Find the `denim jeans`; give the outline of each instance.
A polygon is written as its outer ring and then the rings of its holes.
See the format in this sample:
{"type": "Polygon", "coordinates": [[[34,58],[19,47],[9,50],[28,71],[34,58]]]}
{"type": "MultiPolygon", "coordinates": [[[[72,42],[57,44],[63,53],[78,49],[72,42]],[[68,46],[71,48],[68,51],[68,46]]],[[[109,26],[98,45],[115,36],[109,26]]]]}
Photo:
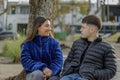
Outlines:
{"type": "Polygon", "coordinates": [[[27,74],[26,79],[27,80],[44,80],[43,73],[43,72],[39,70],[35,70],[37,71],[33,71],[32,73],[27,74]]]}
{"type": "Polygon", "coordinates": [[[64,76],[59,80],[88,80],[83,78],[78,74],[70,74],[65,76],[64,76]]]}
{"type": "Polygon", "coordinates": [[[37,71],[33,71],[32,73],[27,74],[26,79],[27,80],[59,80],[59,77],[57,76],[52,76],[48,79],[44,79],[43,74],[43,72],[39,70],[35,70],[37,71]]]}

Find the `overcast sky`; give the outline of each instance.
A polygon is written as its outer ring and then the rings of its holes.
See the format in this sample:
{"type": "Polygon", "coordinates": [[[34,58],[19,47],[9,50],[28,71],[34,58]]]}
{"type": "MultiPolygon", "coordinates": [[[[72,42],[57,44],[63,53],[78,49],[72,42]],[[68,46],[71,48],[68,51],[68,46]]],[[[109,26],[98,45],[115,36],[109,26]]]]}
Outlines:
{"type": "MultiPolygon", "coordinates": [[[[117,4],[118,2],[118,0],[106,0],[106,3],[111,4],[117,4]]],[[[30,0],[7,0],[10,1],[26,1],[24,2],[28,1],[27,2],[30,0]]],[[[95,0],[91,0],[92,3],[95,3],[97,1],[95,0]]],[[[69,0],[61,0],[64,1],[71,1],[69,0]]],[[[84,0],[76,0],[79,1],[86,1],[84,0]]],[[[101,1],[103,0],[98,0],[101,1]]],[[[89,0],[85,0],[87,1],[89,0]]]]}
{"type": "MultiPolygon", "coordinates": [[[[117,4],[118,2],[118,0],[105,0],[107,2],[105,3],[112,4],[117,4]]],[[[91,0],[92,3],[96,3],[97,0],[91,0]]],[[[78,1],[86,1],[84,0],[75,0],[78,1]]],[[[71,1],[69,0],[61,0],[64,1],[71,1]]],[[[103,1],[104,0],[99,0],[99,1],[103,1]]],[[[89,0],[85,0],[87,1],[89,0]]]]}
{"type": "MultiPolygon", "coordinates": [[[[19,1],[21,0],[7,0],[10,1],[19,1]]],[[[21,1],[26,1],[27,0],[23,0],[21,1]]]]}

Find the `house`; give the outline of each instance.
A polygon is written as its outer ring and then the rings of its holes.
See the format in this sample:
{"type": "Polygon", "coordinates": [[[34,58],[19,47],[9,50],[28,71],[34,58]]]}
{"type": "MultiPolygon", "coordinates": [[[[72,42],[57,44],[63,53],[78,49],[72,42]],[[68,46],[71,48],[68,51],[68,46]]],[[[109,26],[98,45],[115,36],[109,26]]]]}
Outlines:
{"type": "Polygon", "coordinates": [[[6,16],[5,14],[0,16],[1,18],[0,22],[0,26],[4,26],[2,27],[4,31],[4,29],[7,30],[14,32],[21,32],[25,33],[27,28],[28,19],[29,15],[29,3],[27,2],[22,2],[16,1],[18,2],[13,1],[15,2],[8,2],[8,10],[6,16]],[[5,22],[6,24],[7,25],[4,24],[5,22]]]}
{"type": "MultiPolygon", "coordinates": [[[[8,9],[7,13],[3,14],[5,15],[0,15],[0,31],[3,30],[8,30],[13,32],[24,33],[24,34],[26,33],[28,21],[29,13],[30,9],[29,11],[29,2],[24,2],[27,0],[22,1],[24,0],[21,0],[17,1],[9,1],[8,4],[8,9]]],[[[63,6],[64,8],[66,7],[67,9],[70,8],[70,11],[69,12],[64,14],[61,14],[55,13],[59,15],[59,16],[60,17],[56,16],[57,17],[54,22],[55,27],[56,26],[60,26],[61,27],[65,25],[65,27],[61,28],[63,30],[68,28],[69,30],[69,25],[71,28],[71,26],[73,27],[74,25],[76,32],[79,32],[80,25],[81,23],[81,19],[86,15],[81,14],[80,11],[81,8],[79,7],[75,7],[73,3],[72,5],[74,6],[68,5],[71,3],[67,2],[61,2],[61,3],[58,7],[58,8],[63,6]],[[62,23],[64,25],[58,25],[62,23]]],[[[101,7],[98,11],[97,13],[97,4],[95,3],[90,3],[90,12],[87,14],[95,14],[101,17],[102,15],[100,14],[103,14],[102,9],[101,7]]],[[[3,2],[0,0],[0,13],[3,9],[3,2]]],[[[119,24],[120,21],[120,16],[118,16],[117,20],[116,17],[117,16],[112,16],[115,17],[115,21],[116,20],[115,23],[118,21],[119,24]]],[[[99,7],[100,5],[102,3],[99,3],[99,7]]],[[[83,6],[81,7],[85,7],[87,6],[83,6]]],[[[106,20],[105,24],[107,22],[106,20]]],[[[7,0],[3,0],[5,1],[7,0]]],[[[83,1],[85,0],[81,0],[83,1]]],[[[56,12],[58,12],[57,10],[56,12]]],[[[61,31],[60,29],[59,31],[61,31]]],[[[88,6],[87,7],[88,9],[88,6]]]]}

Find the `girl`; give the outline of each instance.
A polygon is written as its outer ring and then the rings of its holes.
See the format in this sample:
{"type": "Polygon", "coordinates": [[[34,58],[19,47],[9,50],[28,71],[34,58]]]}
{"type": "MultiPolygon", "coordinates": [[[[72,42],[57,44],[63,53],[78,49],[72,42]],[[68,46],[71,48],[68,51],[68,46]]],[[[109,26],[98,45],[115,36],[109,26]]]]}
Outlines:
{"type": "Polygon", "coordinates": [[[44,18],[45,17],[37,17],[34,22],[33,25],[31,32],[26,38],[24,42],[22,43],[21,52],[21,61],[22,65],[24,68],[27,74],[27,75],[26,79],[29,80],[45,80],[43,79],[52,80],[56,80],[62,68],[63,60],[62,52],[59,42],[57,41],[53,38],[49,36],[51,31],[52,30],[51,25],[49,20],[44,18]]]}

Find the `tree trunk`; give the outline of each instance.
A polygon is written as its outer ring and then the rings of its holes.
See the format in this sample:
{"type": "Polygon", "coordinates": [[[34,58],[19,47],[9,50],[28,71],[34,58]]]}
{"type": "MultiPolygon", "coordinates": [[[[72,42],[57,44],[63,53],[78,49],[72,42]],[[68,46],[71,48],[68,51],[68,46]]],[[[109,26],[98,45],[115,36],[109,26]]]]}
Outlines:
{"type": "MultiPolygon", "coordinates": [[[[29,1],[30,7],[29,21],[28,26],[27,33],[30,32],[31,32],[31,27],[33,26],[33,22],[36,17],[41,16],[45,17],[46,18],[50,18],[50,19],[52,22],[55,16],[55,8],[54,10],[55,5],[56,1],[55,3],[56,0],[31,0],[29,1]]],[[[13,76],[6,79],[4,80],[25,80],[26,76],[26,74],[24,70],[23,70],[17,75],[13,76]]]]}
{"type": "Polygon", "coordinates": [[[55,16],[55,6],[56,0],[30,0],[29,4],[30,2],[30,8],[29,21],[27,32],[27,33],[31,32],[31,27],[33,26],[33,22],[36,17],[41,16],[46,17],[44,18],[49,18],[51,21],[52,23],[55,16]]]}

